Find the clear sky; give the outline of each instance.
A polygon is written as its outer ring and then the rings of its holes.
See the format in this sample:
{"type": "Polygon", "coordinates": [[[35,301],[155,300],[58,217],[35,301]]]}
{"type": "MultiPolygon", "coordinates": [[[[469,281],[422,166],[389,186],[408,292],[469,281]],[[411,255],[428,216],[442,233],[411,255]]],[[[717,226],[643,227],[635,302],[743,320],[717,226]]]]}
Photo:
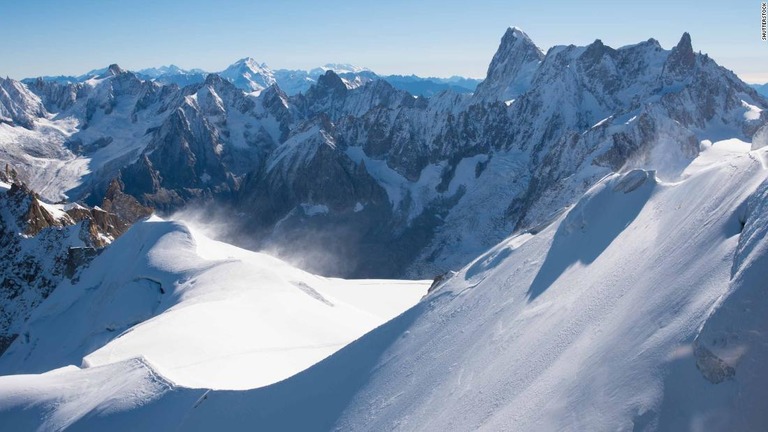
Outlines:
{"type": "Polygon", "coordinates": [[[567,44],[585,45],[598,38],[614,48],[655,37],[666,48],[672,48],[685,30],[691,33],[695,50],[705,52],[748,82],[768,82],[768,43],[760,40],[760,0],[607,1],[425,0],[354,1],[350,0],[293,0],[271,1],[224,0],[0,0],[0,75],[18,78],[43,75],[78,74],[113,63],[132,70],[172,63],[187,68],[199,67],[214,72],[248,55],[275,68],[306,69],[333,62],[363,65],[381,74],[415,74],[425,76],[461,75],[482,78],[507,26],[519,26],[544,50],[554,45],[567,44]]]}

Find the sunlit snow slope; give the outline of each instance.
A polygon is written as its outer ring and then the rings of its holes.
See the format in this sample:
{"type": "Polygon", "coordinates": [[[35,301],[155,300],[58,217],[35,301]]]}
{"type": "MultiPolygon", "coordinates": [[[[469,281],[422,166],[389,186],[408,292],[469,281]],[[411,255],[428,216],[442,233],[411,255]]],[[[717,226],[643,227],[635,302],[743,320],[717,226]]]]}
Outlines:
{"type": "Polygon", "coordinates": [[[427,282],[326,279],[306,273],[267,255],[247,251],[209,239],[183,223],[154,219],[138,224],[95,260],[76,283],[59,287],[33,314],[25,332],[0,360],[0,374],[38,373],[69,365],[95,367],[141,357],[169,381],[180,386],[225,389],[246,389],[272,384],[305,369],[416,303],[426,292],[427,282]]]}
{"type": "MultiPolygon", "coordinates": [[[[654,171],[638,170],[607,176],[548,226],[507,239],[461,270],[416,306],[305,371],[270,386],[244,391],[208,391],[178,387],[153,371],[152,363],[130,360],[80,370],[73,367],[40,375],[0,377],[0,423],[17,429],[42,427],[47,431],[70,425],[73,430],[372,430],[533,430],[537,431],[628,430],[763,430],[768,422],[765,359],[768,343],[768,303],[765,292],[768,275],[768,215],[767,148],[750,151],[749,144],[734,140],[703,145],[702,154],[677,175],[660,177],[654,171]]],[[[30,373],[57,367],[19,343],[10,358],[4,358],[3,368],[25,365],[22,357],[30,353],[30,373]]],[[[184,282],[169,292],[191,307],[203,300],[184,282]]],[[[159,268],[172,265],[160,243],[148,257],[159,268]]],[[[45,354],[70,339],[64,330],[43,349],[43,338],[36,343],[45,354]]],[[[92,364],[102,364],[109,354],[104,348],[87,357],[92,364]]],[[[67,289],[46,305],[66,308],[67,289]]],[[[57,319],[41,310],[33,322],[57,319]]],[[[154,221],[138,229],[166,226],[154,221]]],[[[175,227],[172,236],[186,236],[175,227]]],[[[328,299],[321,285],[314,289],[328,299]]]]}

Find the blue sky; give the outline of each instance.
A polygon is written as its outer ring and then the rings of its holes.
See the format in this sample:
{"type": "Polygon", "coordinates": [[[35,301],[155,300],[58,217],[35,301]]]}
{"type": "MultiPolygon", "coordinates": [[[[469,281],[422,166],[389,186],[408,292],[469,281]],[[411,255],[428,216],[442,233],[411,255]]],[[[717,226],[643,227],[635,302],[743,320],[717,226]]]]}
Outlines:
{"type": "Polygon", "coordinates": [[[760,0],[710,1],[636,1],[624,3],[616,1],[553,1],[477,0],[473,2],[448,0],[407,1],[403,0],[372,1],[302,0],[264,1],[226,0],[212,1],[128,0],[5,0],[0,17],[0,74],[18,78],[42,75],[78,74],[116,62],[128,70],[173,63],[186,68],[198,67],[212,71],[221,70],[239,58],[250,56],[273,67],[306,69],[332,62],[345,62],[368,67],[381,74],[456,75],[482,77],[505,29],[512,25],[522,28],[542,49],[561,44],[585,45],[598,38],[614,48],[655,37],[666,49],[674,46],[684,31],[691,33],[695,50],[705,52],[749,82],[768,82],[768,43],[760,41],[760,0]]]}

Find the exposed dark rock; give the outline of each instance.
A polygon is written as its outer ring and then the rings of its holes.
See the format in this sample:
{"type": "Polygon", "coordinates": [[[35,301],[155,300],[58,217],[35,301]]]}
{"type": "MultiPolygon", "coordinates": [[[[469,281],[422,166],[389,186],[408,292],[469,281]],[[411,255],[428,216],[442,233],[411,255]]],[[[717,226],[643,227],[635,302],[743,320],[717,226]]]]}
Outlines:
{"type": "Polygon", "coordinates": [[[716,356],[707,348],[696,343],[694,346],[694,355],[696,359],[696,366],[704,378],[714,384],[719,384],[726,380],[731,380],[735,375],[735,369],[716,356]]]}
{"type": "Polygon", "coordinates": [[[34,308],[42,301],[65,279],[76,279],[81,271],[98,254],[99,250],[126,231],[135,218],[147,216],[150,210],[140,206],[134,198],[122,194],[117,185],[109,191],[110,200],[105,200],[105,206],[119,210],[122,216],[100,209],[73,205],[68,210],[52,213],[41,203],[39,196],[18,180],[14,169],[7,167],[0,175],[0,180],[12,183],[8,192],[0,192],[0,259],[4,264],[0,274],[0,354],[6,347],[2,343],[12,341],[20,327],[34,308]]]}

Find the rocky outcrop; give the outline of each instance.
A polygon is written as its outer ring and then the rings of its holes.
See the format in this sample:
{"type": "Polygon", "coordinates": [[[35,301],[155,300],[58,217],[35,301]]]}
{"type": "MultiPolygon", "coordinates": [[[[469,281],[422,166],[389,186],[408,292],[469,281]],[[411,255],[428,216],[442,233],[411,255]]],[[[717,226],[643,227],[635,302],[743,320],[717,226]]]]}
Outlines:
{"type": "Polygon", "coordinates": [[[75,204],[47,204],[42,202],[37,194],[18,180],[14,170],[7,167],[5,171],[0,173],[0,182],[12,184],[8,190],[0,190],[0,259],[4,264],[0,274],[0,354],[17,335],[18,330],[34,308],[52,292],[64,278],[70,279],[77,278],[80,272],[98,252],[127,230],[132,222],[151,213],[149,209],[141,207],[134,198],[122,194],[117,185],[110,190],[109,199],[105,199],[104,207],[118,211],[119,215],[97,207],[89,208],[75,204]]]}
{"type": "Polygon", "coordinates": [[[666,60],[661,77],[662,82],[666,85],[670,85],[681,80],[684,80],[690,77],[696,65],[696,56],[693,50],[690,36],[686,31],[682,36],[679,42],[672,50],[666,60]]]}
{"type": "MultiPolygon", "coordinates": [[[[128,226],[143,218],[149,217],[152,213],[152,209],[141,205],[133,196],[124,193],[124,184],[118,179],[114,179],[108,188],[101,206],[104,211],[112,215],[120,221],[121,226],[128,226]]],[[[124,232],[124,228],[121,232],[117,233],[119,235],[124,232]]]]}

